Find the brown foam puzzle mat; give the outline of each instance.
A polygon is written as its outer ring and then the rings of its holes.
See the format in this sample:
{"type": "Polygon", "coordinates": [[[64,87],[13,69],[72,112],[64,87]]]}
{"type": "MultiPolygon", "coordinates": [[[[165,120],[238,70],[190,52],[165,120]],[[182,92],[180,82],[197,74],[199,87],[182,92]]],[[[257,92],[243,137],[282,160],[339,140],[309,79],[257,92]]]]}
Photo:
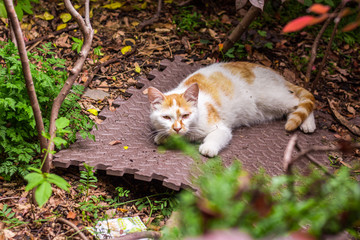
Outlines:
{"type": "MultiPolygon", "coordinates": [[[[131,89],[132,96],[126,101],[120,98],[116,99],[113,103],[119,106],[116,111],[104,110],[98,115],[106,119],[97,128],[92,130],[97,142],[79,137],[77,141],[68,148],[60,151],[56,154],[53,163],[57,167],[67,168],[71,165],[81,166],[84,162],[111,175],[120,176],[124,174],[133,174],[136,179],[147,181],[154,179],[162,181],[164,186],[176,190],[183,188],[192,188],[191,179],[191,169],[193,160],[179,152],[169,150],[164,153],[159,153],[151,137],[151,130],[149,122],[149,105],[147,97],[143,92],[148,86],[153,86],[163,91],[171,90],[186,76],[200,67],[199,65],[189,65],[181,61],[181,57],[175,57],[174,61],[165,60],[161,62],[163,71],[153,70],[150,74],[154,77],[151,81],[144,77],[138,80],[145,85],[142,89],[131,89]],[[110,145],[111,141],[122,141],[116,145],[110,145]]],[[[291,135],[284,130],[284,120],[254,126],[236,129],[233,133],[233,138],[229,146],[222,151],[220,155],[225,165],[229,165],[235,158],[239,159],[247,171],[255,171],[262,168],[272,175],[283,174],[283,154],[291,135]]],[[[328,130],[321,130],[324,121],[329,121],[324,114],[317,113],[317,124],[318,128],[315,133],[307,135],[297,131],[299,145],[304,149],[313,145],[326,144],[334,139],[328,130]]],[[[321,162],[328,165],[327,154],[313,155],[321,162]]],[[[301,166],[308,163],[304,161],[297,164],[301,166]]]]}

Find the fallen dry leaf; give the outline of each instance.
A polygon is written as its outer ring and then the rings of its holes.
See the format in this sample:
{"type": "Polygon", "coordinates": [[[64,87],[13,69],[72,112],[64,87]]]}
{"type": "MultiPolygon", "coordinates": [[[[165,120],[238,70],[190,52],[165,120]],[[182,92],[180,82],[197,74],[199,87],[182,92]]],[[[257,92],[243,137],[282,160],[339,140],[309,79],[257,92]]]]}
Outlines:
{"type": "Polygon", "coordinates": [[[70,219],[75,219],[76,215],[77,214],[71,211],[69,211],[68,215],[67,213],[67,218],[70,219]]]}
{"type": "Polygon", "coordinates": [[[114,140],[110,142],[109,145],[115,145],[123,143],[119,140],[114,140]]]}

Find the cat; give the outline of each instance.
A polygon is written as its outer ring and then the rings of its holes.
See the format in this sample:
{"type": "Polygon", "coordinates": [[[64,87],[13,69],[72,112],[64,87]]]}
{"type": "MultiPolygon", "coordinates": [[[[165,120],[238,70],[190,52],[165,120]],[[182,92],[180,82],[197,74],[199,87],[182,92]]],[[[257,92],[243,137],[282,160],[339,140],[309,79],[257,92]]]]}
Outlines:
{"type": "Polygon", "coordinates": [[[178,134],[186,137],[191,141],[203,140],[198,150],[203,156],[214,157],[231,141],[233,129],[240,126],[247,126],[281,118],[287,114],[287,121],[285,125],[285,131],[294,131],[299,127],[304,133],[313,133],[316,128],[313,111],[315,104],[315,100],[312,94],[303,88],[286,81],[281,75],[269,68],[257,64],[246,62],[231,62],[227,63],[216,63],[200,69],[186,77],[176,88],[164,94],[153,86],[148,88],[148,97],[150,104],[150,121],[156,131],[155,144],[161,144],[170,134],[178,134]]]}

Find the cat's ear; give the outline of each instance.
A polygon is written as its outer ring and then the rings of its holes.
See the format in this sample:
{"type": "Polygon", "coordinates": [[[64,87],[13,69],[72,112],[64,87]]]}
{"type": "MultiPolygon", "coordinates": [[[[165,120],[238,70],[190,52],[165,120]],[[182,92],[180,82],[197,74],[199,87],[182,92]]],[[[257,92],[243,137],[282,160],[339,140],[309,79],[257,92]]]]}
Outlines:
{"type": "Polygon", "coordinates": [[[196,83],[194,83],[185,91],[184,96],[185,100],[189,102],[193,102],[196,103],[198,99],[199,89],[198,84],[196,83]]]}
{"type": "Polygon", "coordinates": [[[152,107],[153,107],[158,104],[161,104],[162,102],[165,98],[164,94],[157,89],[153,87],[149,87],[148,90],[148,96],[149,102],[150,102],[152,107]]]}

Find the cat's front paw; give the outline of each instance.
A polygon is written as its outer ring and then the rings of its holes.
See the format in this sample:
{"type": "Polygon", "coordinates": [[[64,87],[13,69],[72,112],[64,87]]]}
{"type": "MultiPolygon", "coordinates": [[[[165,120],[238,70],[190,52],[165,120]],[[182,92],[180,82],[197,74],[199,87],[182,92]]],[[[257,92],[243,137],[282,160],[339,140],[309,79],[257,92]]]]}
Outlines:
{"type": "Polygon", "coordinates": [[[201,144],[199,148],[199,152],[203,155],[209,157],[213,157],[217,155],[218,155],[219,151],[218,146],[214,144],[210,143],[204,143],[202,144],[201,144]]]}

